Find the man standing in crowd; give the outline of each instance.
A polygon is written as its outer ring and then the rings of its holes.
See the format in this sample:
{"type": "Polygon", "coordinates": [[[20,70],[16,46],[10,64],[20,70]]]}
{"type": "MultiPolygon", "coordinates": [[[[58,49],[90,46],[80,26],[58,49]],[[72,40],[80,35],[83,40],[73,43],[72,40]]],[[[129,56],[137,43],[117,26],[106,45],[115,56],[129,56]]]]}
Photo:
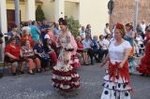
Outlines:
{"type": "Polygon", "coordinates": [[[111,33],[109,27],[109,23],[106,23],[106,27],[104,29],[104,36],[110,35],[111,33]]]}

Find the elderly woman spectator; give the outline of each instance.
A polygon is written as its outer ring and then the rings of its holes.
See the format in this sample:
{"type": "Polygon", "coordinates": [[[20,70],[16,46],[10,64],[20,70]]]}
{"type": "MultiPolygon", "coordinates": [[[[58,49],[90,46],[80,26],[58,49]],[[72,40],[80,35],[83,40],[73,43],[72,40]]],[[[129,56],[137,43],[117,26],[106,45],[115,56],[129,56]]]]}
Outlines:
{"type": "Polygon", "coordinates": [[[24,46],[22,46],[21,51],[22,52],[21,55],[24,61],[24,63],[27,62],[29,67],[29,72],[28,73],[32,75],[34,75],[33,69],[34,70],[35,69],[35,65],[36,63],[37,71],[39,74],[41,71],[41,62],[39,58],[35,56],[35,54],[32,47],[31,48],[30,42],[31,41],[27,40],[24,42],[24,46]]]}
{"type": "Polygon", "coordinates": [[[22,33],[21,41],[21,45],[23,45],[23,44],[26,40],[30,40],[29,41],[32,48],[34,44],[33,45],[33,41],[30,33],[28,30],[23,30],[22,33]]]}
{"type": "MultiPolygon", "coordinates": [[[[12,37],[9,39],[9,43],[6,45],[5,49],[4,53],[5,51],[4,55],[5,53],[5,59],[7,59],[7,61],[11,63],[12,75],[14,75],[14,77],[17,73],[18,63],[20,59],[20,45],[19,47],[16,43],[16,39],[12,37]]],[[[22,71],[22,68],[21,69],[22,71]]]]}

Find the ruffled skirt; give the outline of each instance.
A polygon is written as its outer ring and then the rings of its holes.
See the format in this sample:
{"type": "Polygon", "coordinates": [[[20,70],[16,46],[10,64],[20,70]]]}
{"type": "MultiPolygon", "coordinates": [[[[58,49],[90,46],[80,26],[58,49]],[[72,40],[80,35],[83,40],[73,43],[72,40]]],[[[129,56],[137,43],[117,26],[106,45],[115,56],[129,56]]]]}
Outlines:
{"type": "Polygon", "coordinates": [[[101,96],[101,99],[131,99],[130,94],[131,88],[129,83],[130,82],[122,78],[121,77],[120,75],[119,79],[117,75],[115,79],[113,79],[109,78],[109,75],[107,75],[104,77],[104,81],[103,85],[104,89],[101,96]]]}
{"type": "Polygon", "coordinates": [[[78,54],[73,54],[72,53],[71,58],[69,62],[70,65],[75,69],[80,67],[79,59],[77,55],[78,54]]]}
{"type": "Polygon", "coordinates": [[[134,73],[136,70],[136,68],[138,65],[133,57],[129,57],[128,59],[129,65],[129,73],[134,73]]]}
{"type": "Polygon", "coordinates": [[[135,68],[138,69],[136,70],[143,74],[148,75],[150,75],[150,58],[149,57],[145,57],[145,56],[141,58],[141,65],[140,63],[139,67],[135,68]]]}
{"type": "Polygon", "coordinates": [[[61,63],[57,63],[57,65],[53,67],[53,78],[52,76],[53,85],[54,87],[64,91],[68,91],[79,87],[80,86],[79,82],[80,78],[78,73],[75,71],[71,65],[64,64],[63,62],[59,62],[61,63]]]}

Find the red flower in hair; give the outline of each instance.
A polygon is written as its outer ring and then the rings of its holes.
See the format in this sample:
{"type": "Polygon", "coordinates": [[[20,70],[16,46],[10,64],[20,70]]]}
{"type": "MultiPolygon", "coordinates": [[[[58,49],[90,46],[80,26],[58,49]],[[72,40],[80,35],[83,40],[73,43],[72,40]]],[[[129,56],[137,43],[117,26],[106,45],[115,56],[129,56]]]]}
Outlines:
{"type": "Polygon", "coordinates": [[[116,24],[116,29],[118,29],[123,33],[125,33],[124,26],[123,24],[119,23],[116,24]]]}
{"type": "Polygon", "coordinates": [[[121,29],[124,28],[123,25],[124,24],[118,23],[117,22],[116,27],[117,29],[121,29]]]}

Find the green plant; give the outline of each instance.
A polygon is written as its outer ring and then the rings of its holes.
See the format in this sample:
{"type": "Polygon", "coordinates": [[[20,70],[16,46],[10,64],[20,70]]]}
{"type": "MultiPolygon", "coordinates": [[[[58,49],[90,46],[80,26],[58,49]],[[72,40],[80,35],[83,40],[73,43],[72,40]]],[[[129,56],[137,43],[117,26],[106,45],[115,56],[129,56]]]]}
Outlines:
{"type": "Polygon", "coordinates": [[[41,5],[38,5],[37,9],[36,10],[36,21],[42,21],[46,18],[45,17],[44,13],[41,7],[41,5]]]}
{"type": "Polygon", "coordinates": [[[66,19],[67,21],[68,27],[71,32],[74,36],[75,37],[79,35],[79,29],[80,25],[78,20],[75,20],[71,15],[71,17],[66,19]]]}

